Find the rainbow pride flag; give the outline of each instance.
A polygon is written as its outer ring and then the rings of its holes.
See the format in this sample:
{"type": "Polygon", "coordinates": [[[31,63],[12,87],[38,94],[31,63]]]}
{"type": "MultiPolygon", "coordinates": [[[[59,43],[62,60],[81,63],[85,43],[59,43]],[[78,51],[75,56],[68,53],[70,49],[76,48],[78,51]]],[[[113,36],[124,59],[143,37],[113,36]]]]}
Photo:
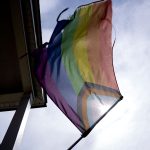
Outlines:
{"type": "Polygon", "coordinates": [[[34,51],[34,56],[36,64],[35,70],[38,81],[45,90],[51,99],[58,107],[70,120],[79,130],[83,133],[92,129],[100,119],[104,117],[109,110],[118,103],[118,102],[122,97],[117,84],[113,67],[113,57],[111,37],[112,33],[112,4],[111,0],[107,0],[105,1],[99,1],[84,5],[77,8],[74,13],[68,20],[64,20],[58,21],[50,40],[47,46],[34,51]]]}

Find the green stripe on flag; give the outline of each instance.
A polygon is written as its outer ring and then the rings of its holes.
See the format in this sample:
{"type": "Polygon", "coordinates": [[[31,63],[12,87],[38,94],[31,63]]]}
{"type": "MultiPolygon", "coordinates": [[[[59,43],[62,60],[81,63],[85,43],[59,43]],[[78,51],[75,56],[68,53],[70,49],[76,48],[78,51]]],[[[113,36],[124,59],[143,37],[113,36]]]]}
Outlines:
{"type": "Polygon", "coordinates": [[[75,17],[73,21],[65,27],[62,37],[62,43],[61,47],[62,51],[62,59],[67,73],[69,78],[76,93],[78,96],[78,94],[80,91],[84,83],[84,82],[81,76],[76,63],[76,60],[73,53],[73,42],[74,34],[76,30],[76,29],[79,19],[78,17],[75,17]]]}

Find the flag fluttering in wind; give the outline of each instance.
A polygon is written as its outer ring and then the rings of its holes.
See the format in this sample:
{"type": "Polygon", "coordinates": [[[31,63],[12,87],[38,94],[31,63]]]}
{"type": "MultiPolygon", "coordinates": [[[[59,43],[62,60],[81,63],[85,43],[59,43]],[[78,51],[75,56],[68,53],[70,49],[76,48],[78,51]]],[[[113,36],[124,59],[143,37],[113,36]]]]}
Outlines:
{"type": "Polygon", "coordinates": [[[35,69],[37,78],[39,82],[51,99],[57,106],[70,120],[79,130],[83,133],[93,128],[98,121],[105,116],[105,115],[122,97],[117,84],[113,67],[113,57],[111,37],[112,33],[112,0],[107,0],[105,1],[98,1],[85,5],[79,6],[71,17],[67,20],[58,20],[57,24],[51,37],[50,41],[47,46],[34,51],[33,55],[36,63],[36,67],[35,69]]]}

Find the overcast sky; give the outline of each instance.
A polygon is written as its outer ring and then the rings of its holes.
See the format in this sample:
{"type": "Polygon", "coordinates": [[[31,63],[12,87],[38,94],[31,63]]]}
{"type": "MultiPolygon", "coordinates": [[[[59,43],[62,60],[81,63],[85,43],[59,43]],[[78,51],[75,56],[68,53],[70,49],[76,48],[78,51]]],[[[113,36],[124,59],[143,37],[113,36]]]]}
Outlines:
{"type": "MultiPolygon", "coordinates": [[[[149,150],[150,144],[149,145],[150,133],[150,92],[149,88],[150,80],[149,81],[150,73],[150,41],[149,43],[150,35],[150,0],[113,0],[113,22],[116,32],[116,43],[114,49],[114,65],[117,79],[121,92],[124,97],[124,99],[93,129],[94,130],[73,149],[78,150],[149,150]]],[[[81,134],[78,130],[48,98],[48,107],[31,110],[25,131],[21,147],[21,150],[66,150],[73,142],[79,138],[81,134]]],[[[89,0],[41,0],[41,10],[42,24],[43,42],[48,41],[56,23],[56,19],[60,11],[69,6],[69,11],[65,13],[64,17],[72,13],[78,5],[92,2],[89,0]]],[[[4,113],[0,113],[0,135],[0,141],[1,141],[13,114],[13,112],[4,113]]]]}

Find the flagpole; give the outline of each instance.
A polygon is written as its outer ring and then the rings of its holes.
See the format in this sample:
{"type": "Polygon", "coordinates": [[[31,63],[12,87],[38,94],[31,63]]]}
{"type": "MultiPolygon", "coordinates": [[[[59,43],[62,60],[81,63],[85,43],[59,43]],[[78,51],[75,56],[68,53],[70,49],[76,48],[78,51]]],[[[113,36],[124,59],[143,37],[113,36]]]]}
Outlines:
{"type": "Polygon", "coordinates": [[[66,150],[71,150],[81,139],[82,141],[83,136],[81,134],[81,137],[74,143],[66,150]]]}
{"type": "Polygon", "coordinates": [[[88,130],[83,133],[79,139],[70,146],[67,150],[71,150],[76,144],[77,146],[77,143],[87,136],[90,132],[91,132],[92,128],[89,128],[88,130]]]}

